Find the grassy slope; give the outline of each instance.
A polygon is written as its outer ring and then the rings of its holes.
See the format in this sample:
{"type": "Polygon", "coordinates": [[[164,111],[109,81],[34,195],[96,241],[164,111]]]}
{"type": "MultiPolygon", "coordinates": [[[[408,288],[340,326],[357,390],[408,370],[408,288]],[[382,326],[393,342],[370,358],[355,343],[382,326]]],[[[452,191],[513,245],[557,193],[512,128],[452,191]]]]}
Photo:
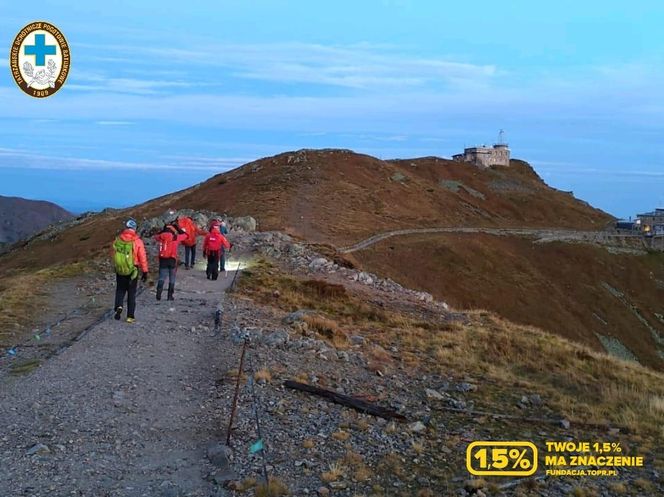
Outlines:
{"type": "Polygon", "coordinates": [[[656,345],[652,334],[636,316],[634,311],[609,292],[603,282],[624,293],[627,301],[635,306],[654,328],[664,331],[664,323],[659,322],[654,313],[664,313],[664,254],[653,253],[646,256],[612,255],[598,247],[557,243],[536,245],[527,239],[466,234],[462,235],[419,235],[386,240],[353,255],[361,264],[411,287],[428,291],[459,309],[488,309],[510,320],[540,327],[601,350],[601,344],[594,333],[616,337],[645,364],[660,369],[664,368],[664,363],[656,352],[656,345]]]}
{"type": "Polygon", "coordinates": [[[188,189],[158,198],[129,209],[103,212],[47,240],[35,240],[13,252],[11,256],[0,256],[0,276],[18,269],[39,269],[54,264],[88,260],[104,253],[126,217],[130,215],[140,219],[160,214],[170,207],[214,210],[236,216],[251,215],[257,218],[261,229],[285,229],[310,241],[328,243],[339,246],[355,242],[380,231],[411,227],[454,226],[530,226],[599,229],[612,219],[606,213],[590,207],[567,194],[548,188],[526,163],[514,160],[512,167],[481,171],[471,166],[434,158],[385,162],[369,156],[339,150],[287,152],[253,162],[188,189]],[[456,194],[439,183],[451,177],[485,196],[483,200],[462,188],[456,194]],[[405,179],[394,179],[399,172],[405,179]]]}
{"type": "Polygon", "coordinates": [[[656,438],[664,437],[664,386],[662,375],[644,367],[595,352],[586,347],[533,327],[518,325],[486,311],[471,311],[467,324],[448,324],[423,321],[419,308],[386,309],[373,303],[363,295],[315,280],[304,280],[284,273],[270,263],[262,262],[252,266],[239,281],[239,292],[261,304],[274,306],[288,312],[302,308],[316,310],[320,317],[310,320],[309,325],[334,346],[343,348],[345,335],[360,334],[371,340],[368,355],[370,369],[373,361],[385,372],[400,370],[418,377],[424,374],[451,375],[458,378],[469,376],[482,379],[481,397],[477,398],[479,408],[505,412],[511,408],[503,395],[517,387],[540,392],[557,411],[573,420],[602,424],[606,423],[622,425],[656,438]],[[392,347],[398,347],[398,355],[386,352],[392,347]],[[274,290],[279,290],[279,299],[274,298],[274,290]]]}

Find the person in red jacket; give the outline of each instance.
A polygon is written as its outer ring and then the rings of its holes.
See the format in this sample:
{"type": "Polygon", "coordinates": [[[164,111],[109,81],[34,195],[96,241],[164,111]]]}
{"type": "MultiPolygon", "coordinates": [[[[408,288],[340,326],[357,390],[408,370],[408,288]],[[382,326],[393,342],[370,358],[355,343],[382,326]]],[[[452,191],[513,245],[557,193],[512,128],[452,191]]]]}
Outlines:
{"type": "Polygon", "coordinates": [[[172,223],[164,226],[161,232],[153,238],[158,242],[159,256],[159,275],[156,294],[156,299],[161,300],[163,290],[166,276],[169,280],[167,299],[174,300],[175,281],[177,269],[178,248],[179,244],[187,239],[187,232],[176,224],[172,223]]]}
{"type": "Polygon", "coordinates": [[[207,267],[206,271],[207,279],[217,280],[219,271],[219,263],[221,255],[224,249],[230,249],[231,245],[225,237],[221,233],[218,225],[213,225],[209,234],[205,237],[203,247],[203,253],[207,258],[207,267]]]}
{"type": "Polygon", "coordinates": [[[182,216],[177,221],[178,225],[187,232],[187,238],[183,243],[185,250],[185,269],[193,268],[195,263],[197,236],[200,235],[208,235],[206,231],[200,229],[190,217],[182,216]]]}
{"type": "Polygon", "coordinates": [[[115,312],[114,319],[119,320],[122,314],[125,295],[127,295],[127,322],[132,324],[135,320],[136,297],[139,273],[143,273],[141,278],[143,282],[147,281],[148,269],[147,257],[143,242],[137,233],[137,222],[133,219],[128,219],[125,224],[125,228],[116,239],[112,246],[111,253],[116,272],[115,312]]]}

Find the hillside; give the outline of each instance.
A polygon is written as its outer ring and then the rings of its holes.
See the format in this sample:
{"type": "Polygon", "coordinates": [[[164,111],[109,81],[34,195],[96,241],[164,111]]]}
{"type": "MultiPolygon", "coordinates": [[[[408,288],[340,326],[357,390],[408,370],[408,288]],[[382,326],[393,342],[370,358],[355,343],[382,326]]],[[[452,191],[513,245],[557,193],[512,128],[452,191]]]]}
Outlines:
{"type": "Polygon", "coordinates": [[[131,324],[111,319],[96,320],[85,328],[69,328],[69,319],[11,357],[0,360],[0,415],[6,431],[0,442],[0,495],[77,495],[274,497],[316,495],[320,496],[423,497],[455,495],[462,497],[536,497],[623,495],[626,488],[638,490],[628,495],[661,496],[662,424],[664,413],[664,376],[642,366],[606,356],[537,329],[516,325],[486,311],[458,312],[373,274],[335,267],[332,261],[283,233],[234,233],[230,235],[235,247],[233,256],[250,263],[240,276],[206,280],[201,269],[179,273],[175,302],[156,301],[150,289],[139,294],[137,321],[131,324]],[[620,467],[615,476],[603,478],[545,477],[547,440],[602,440],[645,459],[643,467],[620,467]],[[465,464],[467,444],[477,440],[529,440],[540,449],[536,479],[503,477],[470,480],[465,464]],[[348,396],[384,410],[377,414],[287,387],[292,382],[348,396]],[[249,448],[259,439],[265,448],[260,454],[249,448]],[[218,328],[213,319],[215,308],[223,311],[218,328]],[[270,477],[270,492],[261,482],[266,473],[270,477]]]}
{"type": "Polygon", "coordinates": [[[310,243],[322,245],[329,254],[347,263],[390,277],[401,283],[430,293],[460,309],[485,308],[522,324],[534,325],[588,345],[597,350],[607,350],[658,369],[664,368],[662,344],[664,335],[664,259],[661,253],[638,250],[616,250],[589,242],[573,243],[563,236],[554,243],[537,243],[527,230],[592,235],[610,224],[612,217],[565,192],[549,188],[527,163],[513,159],[510,167],[496,167],[485,170],[438,158],[384,161],[343,150],[302,150],[257,160],[188,189],[155,199],[128,210],[108,210],[93,216],[79,218],[66,229],[50,231],[12,252],[11,257],[0,257],[0,275],[20,274],[23,270],[65,263],[82,263],[105,255],[110,241],[128,214],[140,220],[158,215],[170,208],[188,208],[255,216],[260,230],[282,230],[310,243]],[[511,228],[510,234],[496,236],[480,233],[415,234],[392,237],[348,254],[333,254],[336,250],[389,230],[441,227],[463,230],[511,228]]]}
{"type": "Polygon", "coordinates": [[[186,205],[195,204],[199,208],[227,211],[237,215],[254,215],[263,229],[283,229],[313,242],[331,243],[338,246],[361,239],[377,232],[401,228],[443,226],[559,227],[579,229],[601,229],[611,220],[611,216],[546,185],[526,162],[514,160],[509,168],[498,167],[482,171],[468,165],[434,157],[408,160],[383,161],[372,157],[343,150],[301,150],[255,161],[228,173],[216,176],[184,194],[178,201],[186,205]]]}
{"type": "Polygon", "coordinates": [[[52,202],[29,200],[24,198],[0,196],[0,240],[0,244],[12,243],[28,237],[54,223],[72,218],[72,214],[52,202]]]}

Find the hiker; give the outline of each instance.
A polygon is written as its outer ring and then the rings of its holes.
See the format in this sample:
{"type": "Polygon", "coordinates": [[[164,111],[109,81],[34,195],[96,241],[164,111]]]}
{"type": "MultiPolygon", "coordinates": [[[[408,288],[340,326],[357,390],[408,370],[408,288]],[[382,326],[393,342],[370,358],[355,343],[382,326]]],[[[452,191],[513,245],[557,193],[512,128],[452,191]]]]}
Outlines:
{"type": "Polygon", "coordinates": [[[209,228],[210,230],[215,226],[219,227],[219,229],[222,235],[227,235],[229,231],[226,221],[221,221],[215,218],[214,218],[210,220],[209,224],[209,228]]]}
{"type": "Polygon", "coordinates": [[[177,223],[170,223],[165,225],[160,233],[153,238],[158,242],[159,256],[159,274],[156,295],[156,300],[161,300],[163,290],[166,277],[168,277],[168,287],[167,300],[174,300],[174,293],[177,268],[178,248],[179,244],[187,239],[188,236],[185,230],[179,227],[177,223]]]}
{"type": "Polygon", "coordinates": [[[189,269],[193,268],[195,264],[197,236],[200,235],[208,235],[206,231],[200,229],[190,217],[186,216],[181,216],[177,221],[179,226],[186,231],[187,237],[183,244],[185,248],[185,269],[189,269]]]}
{"type": "Polygon", "coordinates": [[[143,272],[141,278],[143,282],[147,282],[148,266],[145,248],[143,242],[136,232],[137,224],[135,220],[130,218],[125,222],[125,228],[115,240],[112,246],[112,257],[116,274],[115,312],[114,318],[119,321],[122,314],[125,295],[127,293],[127,322],[132,324],[135,320],[136,297],[139,273],[143,272]]]}
{"type": "Polygon", "coordinates": [[[211,228],[210,233],[205,237],[203,247],[203,253],[207,258],[208,262],[206,272],[207,279],[212,280],[217,280],[219,271],[220,257],[223,257],[224,249],[230,249],[231,246],[227,239],[221,234],[219,225],[213,225],[211,228]]]}

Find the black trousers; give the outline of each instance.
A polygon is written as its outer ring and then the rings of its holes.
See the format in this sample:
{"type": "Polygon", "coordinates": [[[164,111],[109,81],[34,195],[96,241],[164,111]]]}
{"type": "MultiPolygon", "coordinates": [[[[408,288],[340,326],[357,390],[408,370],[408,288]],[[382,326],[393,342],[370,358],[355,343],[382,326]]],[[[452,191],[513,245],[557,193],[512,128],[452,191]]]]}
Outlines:
{"type": "Polygon", "coordinates": [[[131,279],[131,275],[123,276],[116,273],[116,281],[115,308],[123,306],[125,295],[127,293],[127,317],[131,318],[135,318],[136,297],[138,281],[138,277],[131,279]]]}
{"type": "Polygon", "coordinates": [[[219,271],[219,259],[220,253],[217,251],[208,252],[207,263],[206,275],[213,280],[217,280],[219,271]]]}

